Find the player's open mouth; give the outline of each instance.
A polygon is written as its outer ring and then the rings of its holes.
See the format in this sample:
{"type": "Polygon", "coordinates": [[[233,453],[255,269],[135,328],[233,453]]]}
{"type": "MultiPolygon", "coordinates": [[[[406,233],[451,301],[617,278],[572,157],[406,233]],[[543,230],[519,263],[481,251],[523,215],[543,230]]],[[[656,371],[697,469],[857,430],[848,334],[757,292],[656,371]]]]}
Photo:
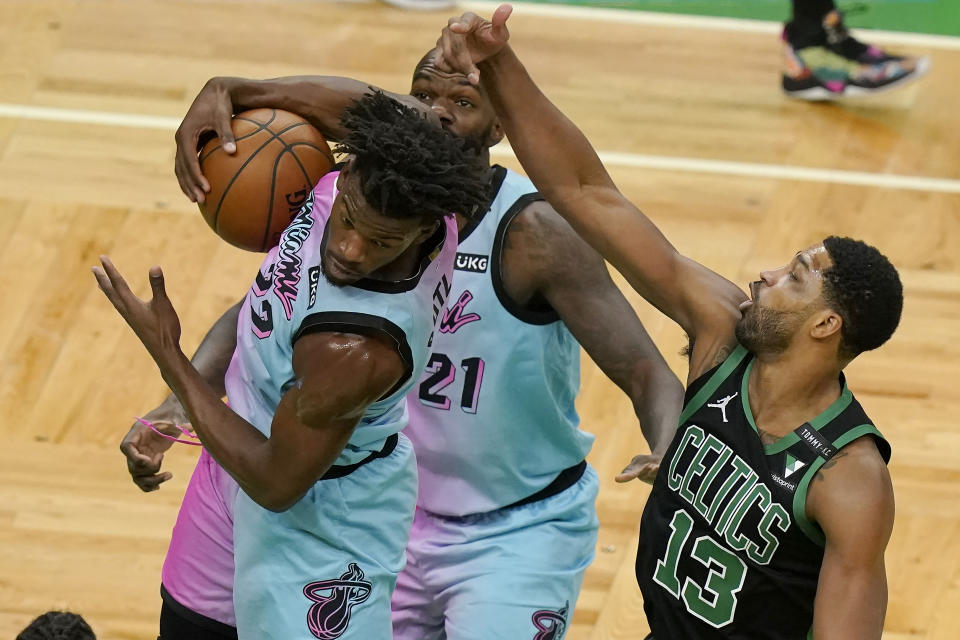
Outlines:
{"type": "Polygon", "coordinates": [[[760,285],[760,281],[753,281],[749,283],[750,299],[744,301],[737,307],[742,313],[748,308],[753,305],[756,300],[757,296],[757,289],[760,285]]]}

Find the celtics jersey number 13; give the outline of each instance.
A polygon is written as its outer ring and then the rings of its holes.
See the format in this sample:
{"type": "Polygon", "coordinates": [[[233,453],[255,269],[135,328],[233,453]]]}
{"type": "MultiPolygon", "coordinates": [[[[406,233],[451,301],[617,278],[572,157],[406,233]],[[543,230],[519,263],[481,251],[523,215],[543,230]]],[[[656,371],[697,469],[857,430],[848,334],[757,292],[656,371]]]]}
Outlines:
{"type": "Polygon", "coordinates": [[[655,640],[761,639],[801,640],[809,636],[813,619],[813,606],[823,554],[824,535],[816,524],[808,520],[805,509],[808,486],[820,468],[844,446],[863,436],[873,437],[884,460],[889,460],[890,448],[849,391],[841,374],[842,394],[819,416],[772,444],[762,444],[752,416],[747,382],[755,359],[741,346],[722,364],[693,383],[689,389],[677,432],[665,456],[642,518],[636,570],[649,623],[655,640]]]}

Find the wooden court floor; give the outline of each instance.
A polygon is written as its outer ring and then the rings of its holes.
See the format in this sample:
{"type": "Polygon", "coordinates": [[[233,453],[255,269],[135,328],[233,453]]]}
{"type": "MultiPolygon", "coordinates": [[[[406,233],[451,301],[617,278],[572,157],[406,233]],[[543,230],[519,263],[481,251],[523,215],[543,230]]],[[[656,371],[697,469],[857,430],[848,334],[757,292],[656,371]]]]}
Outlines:
{"type": "MultiPolygon", "coordinates": [[[[907,293],[903,322],[892,342],[849,367],[850,386],[893,445],[892,473],[899,511],[887,558],[890,593],[885,639],[953,640],[960,636],[960,426],[960,189],[960,128],[957,114],[960,47],[899,47],[934,59],[932,73],[914,86],[867,101],[842,105],[809,105],[786,100],[778,90],[779,49],[774,35],[526,16],[520,10],[512,20],[515,46],[539,82],[603,151],[832,170],[945,179],[946,189],[890,187],[672,169],[610,165],[616,180],[681,250],[741,284],[830,233],[858,236],[881,247],[900,269],[907,293]]],[[[143,294],[149,265],[161,263],[184,326],[183,347],[191,351],[214,319],[244,292],[260,258],[223,245],[180,192],[172,173],[173,131],[163,120],[123,127],[109,114],[102,125],[31,114],[0,117],[0,592],[0,636],[12,638],[35,614],[66,606],[86,615],[102,639],[155,638],[160,563],[196,451],[175,449],[164,461],[175,477],[157,493],[142,495],[129,481],[117,446],[132,417],[160,401],[165,389],[151,361],[96,289],[89,268],[100,253],[109,253],[143,294]]],[[[446,14],[405,13],[376,4],[335,4],[289,0],[250,2],[6,0],[0,4],[0,104],[177,118],[210,75],[343,74],[403,92],[415,62],[434,41],[446,14]]],[[[590,460],[601,474],[600,541],[567,637],[573,640],[642,638],[647,629],[632,569],[637,522],[648,491],[644,485],[615,485],[613,476],[644,445],[626,399],[585,358],[579,406],[585,427],[598,435],[590,460]]],[[[672,367],[684,378],[681,332],[631,293],[631,300],[672,367]]]]}

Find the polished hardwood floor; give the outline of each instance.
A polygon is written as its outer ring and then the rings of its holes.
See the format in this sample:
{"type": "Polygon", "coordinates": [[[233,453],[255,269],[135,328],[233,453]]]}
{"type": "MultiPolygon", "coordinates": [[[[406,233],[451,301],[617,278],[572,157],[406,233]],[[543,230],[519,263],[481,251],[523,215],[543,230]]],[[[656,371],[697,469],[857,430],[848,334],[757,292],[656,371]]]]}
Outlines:
{"type": "MultiPolygon", "coordinates": [[[[70,121],[74,111],[180,117],[206,79],[213,75],[275,76],[294,74],[343,74],[403,92],[414,64],[435,39],[447,14],[398,11],[379,4],[334,4],[288,0],[233,2],[54,0],[5,0],[0,6],[0,104],[67,109],[40,120],[36,112],[0,117],[0,434],[0,636],[13,637],[36,613],[65,606],[85,614],[102,639],[155,638],[160,563],[196,452],[185,447],[166,457],[175,477],[158,492],[144,496],[130,483],[117,446],[133,416],[153,406],[166,392],[153,364],[96,289],[89,268],[101,252],[110,254],[144,294],[148,265],[160,263],[184,324],[184,349],[192,350],[213,320],[244,292],[260,259],[220,243],[179,190],[172,172],[173,130],[162,121],[118,126],[119,116],[106,116],[104,125],[70,121]]],[[[899,509],[887,559],[890,593],[885,639],[954,640],[960,632],[960,501],[955,483],[960,476],[960,196],[959,49],[900,48],[933,57],[931,75],[908,88],[859,102],[820,105],[789,101],[778,89],[779,43],[764,34],[526,16],[520,10],[512,19],[514,45],[546,92],[607,152],[863,172],[880,182],[869,185],[668,168],[639,168],[621,160],[610,165],[615,179],[682,251],[741,284],[829,233],[854,235],[880,246],[901,270],[907,296],[903,322],[892,342],[849,366],[849,384],[894,447],[892,471],[899,509]],[[885,174],[944,179],[947,189],[883,187],[885,174]]],[[[585,357],[579,406],[585,427],[598,435],[590,460],[600,472],[600,541],[567,637],[573,640],[642,638],[647,628],[633,574],[636,529],[648,487],[614,484],[613,475],[644,445],[627,400],[585,357]]],[[[631,292],[630,299],[674,369],[684,378],[680,331],[631,292]]]]}

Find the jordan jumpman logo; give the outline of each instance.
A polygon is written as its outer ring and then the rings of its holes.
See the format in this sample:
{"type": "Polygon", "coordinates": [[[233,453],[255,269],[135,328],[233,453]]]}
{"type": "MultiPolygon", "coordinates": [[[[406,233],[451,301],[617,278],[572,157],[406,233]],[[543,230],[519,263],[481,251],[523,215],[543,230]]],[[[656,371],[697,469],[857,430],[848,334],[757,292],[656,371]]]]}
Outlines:
{"type": "Polygon", "coordinates": [[[733,394],[725,397],[713,403],[708,404],[707,407],[720,409],[722,413],[723,422],[727,424],[728,420],[726,414],[726,408],[730,401],[736,397],[738,393],[733,394]]]}

